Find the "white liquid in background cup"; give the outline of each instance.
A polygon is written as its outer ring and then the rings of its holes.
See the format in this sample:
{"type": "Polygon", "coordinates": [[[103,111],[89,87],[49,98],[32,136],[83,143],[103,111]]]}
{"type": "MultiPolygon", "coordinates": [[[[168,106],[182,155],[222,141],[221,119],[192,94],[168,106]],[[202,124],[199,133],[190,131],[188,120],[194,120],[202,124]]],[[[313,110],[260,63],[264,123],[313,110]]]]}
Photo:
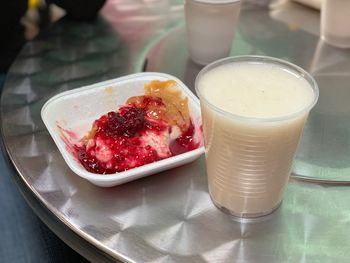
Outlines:
{"type": "Polygon", "coordinates": [[[321,38],[331,45],[342,48],[350,48],[350,0],[323,0],[321,10],[321,38]]]}
{"type": "Polygon", "coordinates": [[[198,64],[205,65],[210,63],[218,59],[223,58],[228,56],[230,52],[236,26],[240,11],[241,0],[185,0],[185,14],[188,52],[191,59],[198,64]]]}
{"type": "Polygon", "coordinates": [[[309,112],[318,100],[318,88],[314,79],[305,71],[297,66],[285,61],[269,57],[251,56],[241,56],[228,58],[217,61],[205,67],[198,75],[195,84],[197,93],[200,97],[204,132],[209,193],[215,205],[225,211],[238,217],[252,218],[269,214],[279,206],[282,200],[283,192],[288,180],[293,160],[302,131],[309,112]]]}

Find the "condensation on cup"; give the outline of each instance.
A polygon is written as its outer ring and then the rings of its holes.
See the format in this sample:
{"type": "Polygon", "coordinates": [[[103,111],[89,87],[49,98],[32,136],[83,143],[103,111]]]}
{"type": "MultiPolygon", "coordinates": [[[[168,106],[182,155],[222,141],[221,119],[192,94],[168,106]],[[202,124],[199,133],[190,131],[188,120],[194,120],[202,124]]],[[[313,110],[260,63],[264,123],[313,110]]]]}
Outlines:
{"type": "Polygon", "coordinates": [[[321,10],[321,38],[328,43],[334,46],[342,48],[350,48],[350,0],[323,0],[321,10]]]}
{"type": "Polygon", "coordinates": [[[208,64],[218,59],[226,57],[230,54],[230,52],[240,11],[241,0],[185,0],[185,13],[188,51],[190,58],[195,62],[202,65],[208,64]]]}

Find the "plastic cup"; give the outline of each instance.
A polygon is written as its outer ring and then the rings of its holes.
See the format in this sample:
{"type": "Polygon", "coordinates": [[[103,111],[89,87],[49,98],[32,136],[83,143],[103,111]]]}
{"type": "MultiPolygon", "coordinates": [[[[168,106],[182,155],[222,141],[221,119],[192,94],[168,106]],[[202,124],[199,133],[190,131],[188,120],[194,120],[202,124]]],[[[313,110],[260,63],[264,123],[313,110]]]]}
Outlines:
{"type": "Polygon", "coordinates": [[[240,218],[254,218],[266,215],[278,208],[281,203],[284,189],[287,183],[298,143],[309,112],[318,100],[318,87],[312,76],[298,66],[285,61],[269,57],[251,56],[241,56],[223,59],[210,64],[200,71],[195,82],[195,87],[201,103],[209,193],[214,204],[224,211],[240,218]],[[272,116],[269,112],[270,105],[264,104],[267,97],[262,96],[260,100],[250,102],[255,88],[266,95],[272,85],[282,99],[290,103],[280,105],[282,114],[272,116]],[[251,113],[244,114],[227,110],[226,106],[230,107],[236,105],[225,104],[230,97],[231,88],[240,84],[243,90],[232,99],[238,103],[242,101],[248,101],[247,109],[251,108],[251,113]],[[227,84],[230,88],[223,91],[220,87],[227,84]],[[293,94],[296,82],[298,86],[298,93],[293,94]],[[291,92],[284,92],[287,85],[291,87],[291,92]],[[244,74],[236,69],[244,67],[244,74]],[[243,82],[241,74],[245,75],[243,82]],[[298,110],[293,109],[298,105],[298,110]],[[231,65],[235,70],[231,71],[231,65]],[[280,93],[280,87],[284,89],[280,93]]]}
{"type": "Polygon", "coordinates": [[[188,52],[191,59],[198,64],[205,65],[221,58],[227,57],[230,52],[237,22],[240,11],[241,1],[237,0],[185,0],[185,14],[188,52]]]}
{"type": "Polygon", "coordinates": [[[325,0],[322,2],[321,13],[321,38],[331,45],[342,48],[349,48],[350,46],[350,0],[325,0]]]}

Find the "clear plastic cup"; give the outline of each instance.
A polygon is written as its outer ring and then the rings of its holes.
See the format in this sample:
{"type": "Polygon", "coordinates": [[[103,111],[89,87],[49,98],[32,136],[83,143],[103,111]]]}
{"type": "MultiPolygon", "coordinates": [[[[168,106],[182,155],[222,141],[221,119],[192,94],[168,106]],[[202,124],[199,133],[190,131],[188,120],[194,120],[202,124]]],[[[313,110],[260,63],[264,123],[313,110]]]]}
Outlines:
{"type": "Polygon", "coordinates": [[[282,60],[269,57],[253,56],[240,56],[219,60],[205,67],[196,78],[195,87],[200,99],[202,112],[208,182],[210,196],[215,205],[226,212],[241,218],[253,218],[269,214],[279,206],[282,200],[283,192],[289,177],[292,164],[301,133],[309,112],[318,100],[318,86],[312,76],[298,66],[282,60]],[[241,101],[248,101],[247,109],[251,108],[250,113],[241,114],[227,109],[232,106],[230,96],[232,86],[243,88],[233,98],[232,103],[240,104],[241,101]],[[277,107],[279,114],[275,114],[274,108],[264,104],[272,93],[268,92],[274,92],[279,95],[280,101],[288,102],[277,107]],[[261,92],[265,94],[258,100],[249,102],[250,98],[255,98],[254,92],[261,92]],[[237,67],[242,68],[247,77],[241,81],[242,73],[237,67]],[[228,89],[220,89],[228,83],[228,89]],[[294,92],[297,84],[299,88],[294,92]]]}
{"type": "Polygon", "coordinates": [[[198,64],[205,65],[221,58],[227,57],[230,52],[238,18],[240,12],[241,0],[185,0],[185,15],[187,35],[187,43],[189,55],[192,60],[198,64]]]}

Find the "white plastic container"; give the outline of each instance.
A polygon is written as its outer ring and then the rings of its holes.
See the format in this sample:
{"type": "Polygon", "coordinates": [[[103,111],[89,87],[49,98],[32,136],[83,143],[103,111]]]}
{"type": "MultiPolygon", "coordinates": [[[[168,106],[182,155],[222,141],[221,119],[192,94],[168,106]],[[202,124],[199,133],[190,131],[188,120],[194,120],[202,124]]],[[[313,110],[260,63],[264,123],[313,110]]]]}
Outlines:
{"type": "Polygon", "coordinates": [[[153,174],[185,164],[193,161],[201,155],[204,151],[201,127],[201,119],[199,101],[195,95],[178,79],[170,75],[161,73],[138,73],[119,78],[76,89],[61,93],[53,97],[45,103],[41,111],[41,116],[49,132],[67,164],[74,173],[96,185],[104,187],[109,187],[122,184],[133,180],[153,174]],[[144,95],[144,84],[153,80],[168,80],[171,79],[175,80],[184,95],[188,97],[190,114],[195,128],[195,138],[200,141],[200,147],[194,150],[149,164],[118,173],[105,175],[88,172],[77,159],[72,146],[78,142],[91,128],[92,123],[101,116],[110,111],[114,111],[126,102],[129,97],[139,95],[144,95]]]}

